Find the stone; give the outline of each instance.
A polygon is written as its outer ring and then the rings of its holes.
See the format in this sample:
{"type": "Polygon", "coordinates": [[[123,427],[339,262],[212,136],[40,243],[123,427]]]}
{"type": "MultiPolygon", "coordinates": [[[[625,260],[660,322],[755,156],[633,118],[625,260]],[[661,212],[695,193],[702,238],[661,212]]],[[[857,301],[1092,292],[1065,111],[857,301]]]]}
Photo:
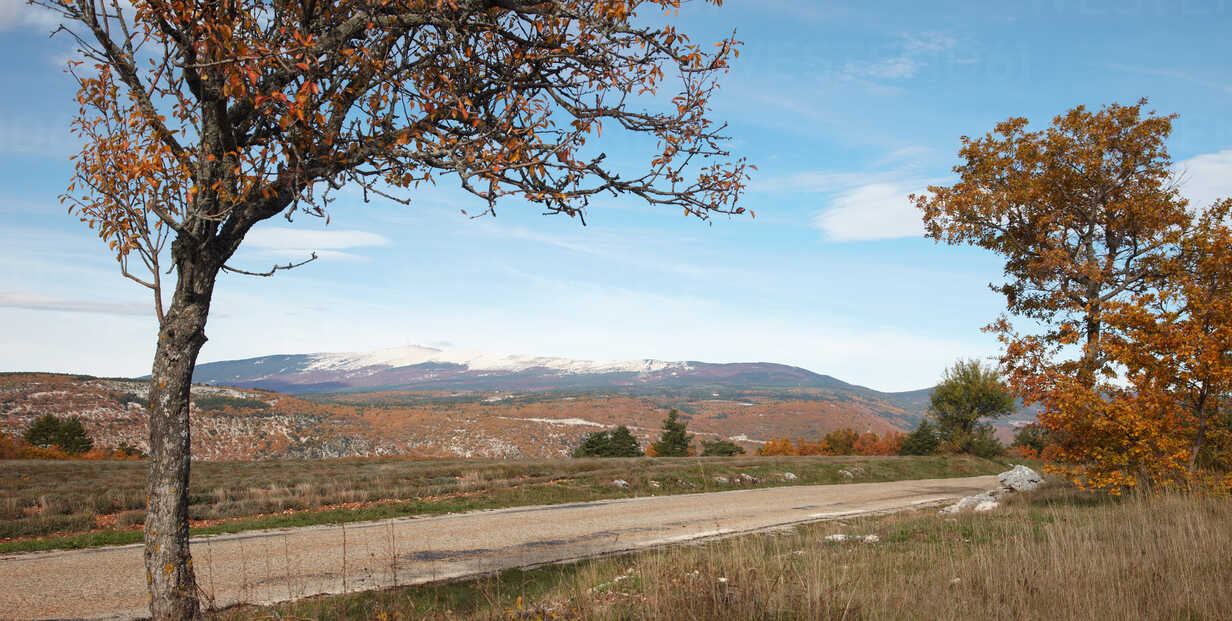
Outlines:
{"type": "Polygon", "coordinates": [[[740,476],[740,481],[747,483],[755,483],[759,482],[759,479],[743,472],[740,476]]]}
{"type": "Polygon", "coordinates": [[[997,499],[1013,491],[1005,488],[1001,488],[987,491],[980,494],[962,498],[954,504],[944,508],[938,512],[940,515],[944,515],[962,512],[970,510],[981,512],[990,511],[1000,506],[997,499]]]}
{"type": "Polygon", "coordinates": [[[839,533],[840,534],[832,534],[825,537],[825,541],[830,542],[842,542],[847,539],[847,535],[839,533]]]}
{"type": "Polygon", "coordinates": [[[616,479],[612,481],[612,485],[613,485],[619,488],[626,488],[629,486],[628,482],[622,479],[616,479]]]}
{"type": "Polygon", "coordinates": [[[849,479],[853,479],[855,477],[854,473],[847,469],[842,469],[838,473],[849,479]]]}
{"type": "Polygon", "coordinates": [[[939,511],[939,514],[943,515],[963,512],[973,508],[981,501],[974,496],[969,496],[961,499],[954,504],[944,508],[939,511]]]}
{"type": "Polygon", "coordinates": [[[721,484],[729,484],[729,479],[725,476],[717,475],[713,477],[714,482],[721,484]]]}
{"type": "Polygon", "coordinates": [[[880,540],[879,536],[875,534],[870,534],[863,537],[862,541],[867,544],[878,543],[880,540]]]}
{"type": "Polygon", "coordinates": [[[998,475],[998,479],[1003,487],[1018,492],[1025,492],[1034,490],[1043,483],[1043,479],[1040,474],[1028,467],[1021,465],[1017,465],[1012,469],[998,475]]]}
{"type": "Polygon", "coordinates": [[[797,475],[790,472],[786,472],[782,474],[782,479],[786,481],[794,481],[798,479],[797,475]]]}
{"type": "Polygon", "coordinates": [[[655,480],[648,481],[648,485],[653,488],[661,488],[662,486],[660,482],[655,480]]]}

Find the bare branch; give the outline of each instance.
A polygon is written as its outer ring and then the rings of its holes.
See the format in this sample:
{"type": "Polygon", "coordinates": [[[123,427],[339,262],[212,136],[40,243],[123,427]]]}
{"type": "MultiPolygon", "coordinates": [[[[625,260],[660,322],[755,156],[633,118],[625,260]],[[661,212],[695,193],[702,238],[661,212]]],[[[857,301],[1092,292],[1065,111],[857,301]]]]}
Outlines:
{"type": "Polygon", "coordinates": [[[310,258],[298,263],[289,263],[286,265],[275,265],[269,270],[265,272],[253,272],[235,268],[225,265],[221,266],[221,270],[231,273],[259,277],[271,277],[278,271],[290,270],[299,267],[316,260],[318,256],[316,252],[312,252],[310,258]]]}

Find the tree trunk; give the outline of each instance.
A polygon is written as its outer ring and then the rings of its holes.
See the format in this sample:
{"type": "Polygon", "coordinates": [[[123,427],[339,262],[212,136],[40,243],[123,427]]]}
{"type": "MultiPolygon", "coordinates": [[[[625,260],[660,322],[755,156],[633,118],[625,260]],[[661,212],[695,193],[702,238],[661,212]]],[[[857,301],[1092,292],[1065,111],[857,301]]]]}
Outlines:
{"type": "Polygon", "coordinates": [[[198,595],[189,547],[188,512],[190,465],[190,388],[196,359],[206,340],[204,331],[218,267],[203,264],[201,256],[176,244],[172,250],[178,269],[178,280],[174,296],[160,327],[150,386],[149,459],[147,514],[145,520],[145,562],[152,618],[156,620],[182,620],[195,618],[199,611],[198,595]]]}
{"type": "Polygon", "coordinates": [[[1191,453],[1189,457],[1188,470],[1191,475],[1197,471],[1198,461],[1199,455],[1204,446],[1205,438],[1207,434],[1208,410],[1206,403],[1207,399],[1204,393],[1198,400],[1195,409],[1198,420],[1198,427],[1191,448],[1191,453]]]}

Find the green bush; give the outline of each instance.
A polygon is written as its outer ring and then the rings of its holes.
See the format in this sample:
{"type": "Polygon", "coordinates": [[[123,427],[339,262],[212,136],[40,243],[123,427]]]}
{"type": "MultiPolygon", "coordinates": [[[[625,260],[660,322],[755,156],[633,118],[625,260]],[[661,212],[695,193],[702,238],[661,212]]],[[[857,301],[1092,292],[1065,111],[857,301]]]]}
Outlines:
{"type": "Polygon", "coordinates": [[[1033,423],[1020,428],[1015,435],[1012,446],[1017,447],[1028,448],[1034,451],[1037,455],[1043,451],[1048,441],[1046,435],[1046,431],[1037,424],[1033,423]]]}
{"type": "Polygon", "coordinates": [[[56,447],[67,453],[78,454],[90,451],[93,447],[93,441],[88,435],[78,417],[61,418],[51,414],[46,414],[33,422],[23,433],[23,437],[29,444],[42,448],[56,447]]]}
{"type": "Polygon", "coordinates": [[[899,455],[932,455],[936,453],[939,447],[940,441],[937,434],[936,426],[925,418],[915,430],[905,436],[899,450],[899,455]]]}
{"type": "Polygon", "coordinates": [[[702,449],[701,456],[732,456],[745,454],[745,448],[726,439],[712,441],[702,440],[701,445],[702,449]]]}
{"type": "Polygon", "coordinates": [[[622,425],[612,430],[607,430],[595,432],[585,437],[581,445],[574,450],[572,457],[639,457],[644,454],[636,438],[631,434],[626,426],[622,425]]]}

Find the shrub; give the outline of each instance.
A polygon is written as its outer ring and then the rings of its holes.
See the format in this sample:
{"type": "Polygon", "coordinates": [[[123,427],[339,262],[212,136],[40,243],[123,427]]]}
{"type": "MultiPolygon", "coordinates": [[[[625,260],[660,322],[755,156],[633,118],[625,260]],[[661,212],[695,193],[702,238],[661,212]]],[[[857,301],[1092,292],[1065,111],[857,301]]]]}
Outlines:
{"type": "Polygon", "coordinates": [[[741,446],[727,439],[710,441],[704,440],[701,441],[701,456],[732,456],[745,454],[745,449],[741,446]]]}
{"type": "Polygon", "coordinates": [[[612,430],[599,431],[588,435],[572,454],[573,457],[638,457],[643,455],[640,445],[635,437],[631,434],[626,426],[622,425],[612,430]]]}
{"type": "Polygon", "coordinates": [[[836,455],[852,455],[855,451],[855,444],[860,436],[854,430],[847,428],[836,430],[826,434],[822,440],[824,446],[823,450],[825,454],[836,455]]]}
{"type": "Polygon", "coordinates": [[[89,452],[93,447],[93,440],[89,438],[78,417],[61,418],[51,414],[46,414],[35,420],[23,433],[24,440],[31,445],[42,449],[57,448],[69,454],[79,454],[89,452]]]}
{"type": "Polygon", "coordinates": [[[940,443],[935,425],[926,419],[921,421],[917,429],[906,436],[903,440],[899,450],[899,455],[931,455],[936,453],[940,443]]]}

